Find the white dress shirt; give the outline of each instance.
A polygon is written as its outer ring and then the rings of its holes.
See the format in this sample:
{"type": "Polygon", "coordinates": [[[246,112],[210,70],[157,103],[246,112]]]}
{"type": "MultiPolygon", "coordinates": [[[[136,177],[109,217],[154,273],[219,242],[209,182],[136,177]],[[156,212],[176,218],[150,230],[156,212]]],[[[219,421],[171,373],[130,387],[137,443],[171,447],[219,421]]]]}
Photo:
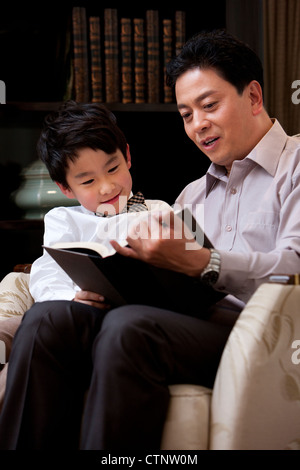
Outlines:
{"type": "Polygon", "coordinates": [[[246,158],[233,163],[229,177],[225,173],[225,168],[211,163],[205,176],[189,184],[179,196],[176,202],[182,206],[187,203],[196,217],[200,206],[204,209],[204,229],[213,244],[221,253],[221,270],[215,288],[230,293],[245,303],[260,284],[267,281],[272,273],[293,274],[300,273],[300,138],[287,136],[277,120],[273,120],[273,126],[246,158]]]}
{"type": "MultiPolygon", "coordinates": [[[[113,251],[109,241],[113,239],[124,245],[126,240],[129,223],[149,212],[132,212],[120,214],[112,217],[98,217],[93,212],[89,211],[82,206],[75,206],[73,207],[58,207],[51,210],[46,214],[44,220],[45,228],[43,244],[49,246],[59,242],[68,242],[91,241],[103,244],[113,251]]],[[[42,256],[35,261],[32,265],[30,277],[30,292],[35,301],[58,300],[70,300],[74,298],[75,293],[79,288],[45,250],[42,256]]],[[[149,211],[160,211],[169,210],[172,208],[166,202],[157,200],[144,200],[147,206],[149,211]]]]}

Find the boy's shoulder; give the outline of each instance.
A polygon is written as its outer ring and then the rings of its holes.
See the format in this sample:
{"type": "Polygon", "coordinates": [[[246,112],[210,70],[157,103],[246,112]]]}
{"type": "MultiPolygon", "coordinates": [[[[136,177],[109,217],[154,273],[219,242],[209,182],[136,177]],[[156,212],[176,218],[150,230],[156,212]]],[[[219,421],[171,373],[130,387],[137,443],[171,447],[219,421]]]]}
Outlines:
{"type": "Polygon", "coordinates": [[[146,199],[145,202],[147,206],[149,211],[165,210],[169,210],[173,208],[166,202],[161,200],[150,200],[146,199]]]}
{"type": "Polygon", "coordinates": [[[84,215],[88,215],[92,216],[94,214],[93,213],[89,211],[82,206],[81,205],[78,205],[74,206],[58,206],[53,208],[46,213],[45,218],[45,222],[49,219],[63,218],[74,217],[81,214],[84,215]]]}

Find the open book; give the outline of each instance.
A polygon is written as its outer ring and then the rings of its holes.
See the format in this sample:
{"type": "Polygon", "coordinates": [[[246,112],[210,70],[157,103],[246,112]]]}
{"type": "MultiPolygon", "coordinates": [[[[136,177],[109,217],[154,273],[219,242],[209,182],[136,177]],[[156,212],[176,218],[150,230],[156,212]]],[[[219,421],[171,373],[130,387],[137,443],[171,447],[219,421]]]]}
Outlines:
{"type": "MultiPolygon", "coordinates": [[[[128,304],[139,304],[155,306],[190,315],[199,316],[204,315],[209,306],[221,299],[224,295],[207,286],[203,285],[200,281],[181,273],[165,269],[155,267],[142,261],[120,255],[112,249],[111,253],[108,248],[98,243],[92,242],[67,242],[56,244],[50,247],[44,246],[45,249],[80,288],[104,295],[108,303],[113,307],[128,304]]],[[[201,240],[204,247],[213,247],[188,209],[184,209],[179,215],[181,224],[191,233],[196,240],[201,240]]]]}

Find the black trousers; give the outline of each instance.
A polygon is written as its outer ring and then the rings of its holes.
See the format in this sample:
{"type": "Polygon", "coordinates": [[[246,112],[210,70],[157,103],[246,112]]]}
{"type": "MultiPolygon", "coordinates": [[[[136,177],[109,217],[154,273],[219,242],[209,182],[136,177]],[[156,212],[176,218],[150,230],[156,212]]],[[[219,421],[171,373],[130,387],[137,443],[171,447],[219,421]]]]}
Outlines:
{"type": "Polygon", "coordinates": [[[14,339],[8,370],[7,388],[3,407],[0,417],[0,449],[58,449],[131,450],[158,450],[169,401],[168,385],[176,383],[192,383],[212,387],[221,355],[231,329],[230,327],[156,308],[137,305],[121,307],[106,312],[77,302],[61,301],[50,301],[35,304],[25,315],[14,339]]]}

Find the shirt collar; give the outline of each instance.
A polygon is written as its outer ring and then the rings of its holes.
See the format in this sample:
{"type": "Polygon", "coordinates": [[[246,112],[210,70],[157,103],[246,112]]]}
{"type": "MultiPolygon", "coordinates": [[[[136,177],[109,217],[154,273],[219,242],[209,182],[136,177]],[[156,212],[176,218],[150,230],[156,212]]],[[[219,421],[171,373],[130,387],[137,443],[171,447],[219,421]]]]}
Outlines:
{"type": "MultiPolygon", "coordinates": [[[[96,215],[95,212],[91,211],[87,209],[83,206],[81,204],[82,211],[87,214],[94,215],[96,215]]],[[[129,196],[130,199],[133,195],[133,193],[132,190],[129,196]]]]}
{"type": "Polygon", "coordinates": [[[272,119],[273,125],[247,157],[252,160],[266,170],[271,176],[275,175],[279,160],[283,150],[286,145],[287,140],[288,136],[287,135],[280,124],[277,119],[272,119]]]}
{"type": "MultiPolygon", "coordinates": [[[[278,165],[281,154],[285,146],[288,137],[277,119],[272,119],[273,125],[270,129],[258,143],[245,159],[249,159],[262,167],[272,176],[274,176],[278,165]]],[[[206,174],[206,197],[217,180],[224,180],[226,177],[226,169],[222,166],[212,163],[211,163],[206,174]]]]}

